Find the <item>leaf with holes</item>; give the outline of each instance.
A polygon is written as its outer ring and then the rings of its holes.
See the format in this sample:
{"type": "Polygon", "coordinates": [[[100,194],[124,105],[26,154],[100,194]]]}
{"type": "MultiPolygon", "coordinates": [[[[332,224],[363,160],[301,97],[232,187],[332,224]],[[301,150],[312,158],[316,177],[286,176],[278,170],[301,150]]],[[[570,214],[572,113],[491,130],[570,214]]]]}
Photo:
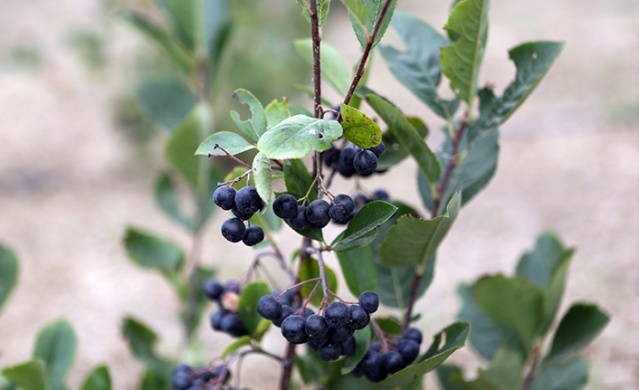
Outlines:
{"type": "Polygon", "coordinates": [[[346,105],[342,103],[340,106],[340,110],[343,121],[342,124],[343,133],[344,137],[356,145],[364,149],[368,149],[378,145],[382,140],[382,133],[380,127],[363,113],[357,109],[346,105]]]}
{"type": "Polygon", "coordinates": [[[264,108],[259,100],[250,92],[244,89],[239,89],[234,92],[233,97],[239,101],[240,103],[248,105],[252,116],[246,120],[242,120],[239,113],[235,111],[231,111],[231,117],[240,130],[253,141],[257,142],[267,129],[267,122],[264,108]]]}
{"type": "Polygon", "coordinates": [[[311,151],[317,151],[321,152],[331,148],[331,142],[339,138],[342,134],[342,128],[337,121],[313,118],[305,115],[296,115],[283,121],[263,134],[258,143],[258,150],[271,159],[293,159],[302,158],[311,151]]]}

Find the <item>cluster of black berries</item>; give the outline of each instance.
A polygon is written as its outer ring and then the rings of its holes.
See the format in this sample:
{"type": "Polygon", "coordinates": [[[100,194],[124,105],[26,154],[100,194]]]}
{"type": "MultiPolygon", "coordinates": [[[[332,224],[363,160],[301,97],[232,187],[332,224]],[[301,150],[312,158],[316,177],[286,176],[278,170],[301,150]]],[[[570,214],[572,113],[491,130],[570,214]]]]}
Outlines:
{"type": "Polygon", "coordinates": [[[348,223],[361,209],[365,205],[373,201],[378,200],[386,202],[391,203],[390,195],[383,189],[378,189],[372,193],[372,198],[362,193],[358,193],[353,197],[353,201],[355,206],[352,212],[348,215],[341,221],[334,221],[335,223],[344,225],[348,223]]]}
{"type": "Polygon", "coordinates": [[[389,350],[382,353],[382,344],[378,341],[372,343],[365,355],[358,365],[351,373],[354,376],[359,377],[364,376],[369,380],[375,382],[379,382],[385,379],[389,375],[401,370],[409,365],[417,358],[422,340],[422,332],[415,328],[408,328],[403,332],[402,336],[389,343],[389,350]]]}
{"type": "Polygon", "coordinates": [[[179,364],[173,369],[171,378],[172,388],[175,390],[202,390],[210,386],[217,388],[221,385],[227,383],[230,377],[230,373],[228,369],[225,365],[220,365],[210,369],[206,367],[195,368],[195,369],[185,364],[179,364]]]}
{"type": "Polygon", "coordinates": [[[289,343],[294,344],[308,343],[309,347],[318,352],[320,357],[326,361],[337,360],[340,356],[353,354],[356,347],[356,341],[353,335],[354,331],[365,328],[370,323],[370,314],[376,311],[379,305],[379,299],[376,293],[368,291],[361,294],[358,301],[359,304],[347,305],[338,301],[333,302],[326,307],[323,316],[306,311],[294,315],[293,310],[277,301],[274,296],[265,296],[260,299],[257,306],[258,313],[263,317],[273,321],[273,325],[280,326],[282,334],[289,343]]]}
{"type": "Polygon", "coordinates": [[[236,281],[230,281],[223,285],[218,279],[209,279],[204,286],[204,293],[209,299],[218,303],[218,310],[211,313],[210,318],[211,327],[215,330],[222,331],[233,337],[240,337],[246,335],[247,332],[238,313],[239,295],[241,287],[236,281]]]}
{"type": "Polygon", "coordinates": [[[215,204],[224,210],[230,210],[236,217],[227,219],[223,224],[221,228],[222,235],[230,242],[237,242],[242,241],[245,245],[250,246],[255,245],[264,240],[264,232],[260,226],[250,226],[246,227],[243,221],[247,221],[258,211],[264,207],[264,202],[260,197],[255,187],[251,186],[242,187],[237,193],[234,188],[230,186],[223,186],[217,188],[213,196],[215,204]]]}
{"type": "Polygon", "coordinates": [[[296,198],[290,194],[282,194],[277,197],[273,203],[273,212],[280,218],[285,219],[292,228],[299,230],[304,230],[310,228],[324,228],[331,220],[337,223],[345,221],[355,210],[355,202],[350,196],[343,194],[336,195],[331,203],[325,200],[319,199],[313,201],[307,206],[299,205],[296,198]]]}
{"type": "Polygon", "coordinates": [[[345,177],[350,177],[357,173],[361,176],[369,176],[377,171],[378,159],[386,150],[384,143],[380,142],[377,146],[367,149],[363,149],[355,145],[350,144],[342,149],[341,151],[333,146],[333,147],[323,154],[323,163],[329,167],[335,167],[340,174],[345,177]]]}

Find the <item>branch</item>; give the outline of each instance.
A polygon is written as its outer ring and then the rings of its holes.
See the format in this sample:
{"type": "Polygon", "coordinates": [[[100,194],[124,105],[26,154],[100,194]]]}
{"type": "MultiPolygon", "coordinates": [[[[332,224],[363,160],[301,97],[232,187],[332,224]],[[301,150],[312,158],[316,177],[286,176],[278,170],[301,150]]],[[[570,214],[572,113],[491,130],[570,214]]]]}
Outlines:
{"type": "Polygon", "coordinates": [[[457,165],[457,160],[459,152],[459,144],[461,140],[468,121],[464,119],[455,133],[452,139],[451,152],[450,160],[448,166],[447,166],[442,180],[437,187],[434,199],[432,217],[436,217],[440,210],[442,198],[446,191],[450,181],[453,172],[457,165]]]}

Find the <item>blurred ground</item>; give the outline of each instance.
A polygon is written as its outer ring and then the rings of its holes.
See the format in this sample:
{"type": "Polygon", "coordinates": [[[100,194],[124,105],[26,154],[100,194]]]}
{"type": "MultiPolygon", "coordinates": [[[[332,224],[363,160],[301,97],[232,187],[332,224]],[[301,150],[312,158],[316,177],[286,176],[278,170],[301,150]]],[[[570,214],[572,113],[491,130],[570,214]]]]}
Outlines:
{"type": "MultiPolygon", "coordinates": [[[[80,350],[70,378],[74,388],[92,365],[106,361],[111,367],[116,389],[133,389],[138,369],[117,332],[122,315],[133,314],[151,325],[163,335],[162,347],[168,354],[175,350],[178,330],[174,315],[176,302],[159,276],[139,270],[128,263],[119,242],[126,224],[137,224],[189,244],[186,235],[156,212],[150,193],[151,181],[160,163],[161,139],[142,156],[112,124],[113,96],[126,82],[133,55],[142,43],[131,31],[116,23],[106,21],[99,1],[64,0],[59,2],[4,0],[0,22],[0,240],[14,248],[22,263],[20,284],[0,316],[0,367],[28,359],[35,332],[49,321],[64,316],[72,322],[79,336],[80,350]],[[88,73],[68,44],[68,35],[73,28],[108,29],[110,59],[108,72],[88,73]],[[19,53],[34,69],[15,61],[15,48],[37,45],[38,51],[19,53]]],[[[639,10],[636,1],[492,1],[490,36],[482,80],[494,82],[500,91],[515,72],[505,50],[525,40],[551,39],[568,41],[564,53],[532,97],[502,129],[500,166],[493,183],[464,210],[440,252],[436,280],[420,305],[425,314],[419,325],[431,334],[450,323],[459,308],[454,287],[487,272],[511,273],[521,252],[532,247],[536,235],[545,229],[555,230],[568,245],[577,247],[564,302],[585,301],[598,302],[613,318],[605,332],[586,352],[593,365],[590,389],[635,389],[639,387],[639,289],[639,129],[639,10]]],[[[204,252],[207,262],[217,264],[224,278],[236,277],[250,261],[250,251],[222,241],[216,232],[221,221],[213,222],[204,252]]],[[[413,180],[416,167],[406,162],[385,176],[370,180],[369,189],[384,185],[394,197],[419,205],[416,189],[404,184],[413,180]]],[[[399,102],[404,99],[408,113],[424,116],[423,109],[391,76],[378,58],[371,87],[399,102]]],[[[358,50],[347,23],[339,18],[326,27],[326,40],[340,47],[351,63],[357,60],[358,50]]],[[[400,9],[413,12],[436,26],[444,25],[448,2],[400,2],[400,9]]],[[[244,374],[246,385],[261,389],[277,378],[271,363],[260,365],[259,375],[244,374]]],[[[212,350],[220,349],[228,340],[205,329],[202,336],[212,350]]],[[[456,361],[471,361],[469,348],[453,356],[456,361]]]]}

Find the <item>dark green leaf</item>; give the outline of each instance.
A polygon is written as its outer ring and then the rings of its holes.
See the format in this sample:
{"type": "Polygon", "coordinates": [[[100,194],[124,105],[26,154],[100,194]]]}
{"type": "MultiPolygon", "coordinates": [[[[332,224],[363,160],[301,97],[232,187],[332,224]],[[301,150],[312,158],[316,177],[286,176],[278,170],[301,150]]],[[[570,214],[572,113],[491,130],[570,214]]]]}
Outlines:
{"type": "Polygon", "coordinates": [[[197,102],[197,98],[184,83],[179,80],[168,78],[149,81],[144,83],[138,88],[138,95],[148,116],[156,123],[168,130],[171,130],[183,121],[191,111],[197,102]]]}
{"type": "Polygon", "coordinates": [[[235,340],[226,346],[222,352],[220,356],[223,359],[227,359],[228,355],[233,353],[243,346],[250,345],[251,343],[251,336],[247,335],[239,338],[235,340]]]}
{"type": "MultiPolygon", "coordinates": [[[[384,0],[359,0],[360,3],[370,9],[362,26],[360,19],[363,15],[360,11],[356,14],[349,11],[349,17],[355,33],[360,44],[364,48],[367,44],[373,32],[375,24],[380,17],[386,1],[384,0]]],[[[381,24],[373,45],[377,45],[383,36],[391,20],[397,2],[396,0],[392,0],[381,24]]]]}
{"type": "MultiPolygon", "coordinates": [[[[303,198],[312,186],[313,180],[303,161],[299,159],[290,159],[284,161],[284,177],[286,188],[288,193],[294,196],[298,199],[303,198]]],[[[313,201],[317,197],[315,189],[312,189],[309,196],[309,200],[313,201]]]]}
{"type": "Polygon", "coordinates": [[[308,348],[307,353],[302,355],[298,354],[295,357],[295,366],[301,377],[303,382],[307,385],[320,383],[325,379],[328,374],[328,362],[322,360],[316,352],[308,348]]]}
{"type": "Polygon", "coordinates": [[[255,146],[248,142],[241,136],[233,132],[221,131],[213,134],[206,138],[197,148],[194,155],[213,156],[225,156],[226,154],[222,149],[231,155],[235,155],[255,148],[255,146]]]}
{"type": "Polygon", "coordinates": [[[438,375],[446,390],[505,390],[520,389],[522,384],[524,364],[521,355],[517,352],[505,349],[500,349],[496,354],[488,369],[479,371],[477,378],[471,381],[464,381],[460,368],[454,367],[440,367],[441,371],[438,369],[438,375]]]}
{"type": "Polygon", "coordinates": [[[336,253],[345,280],[349,290],[354,296],[359,296],[362,292],[375,290],[377,280],[376,267],[372,249],[367,245],[357,249],[346,251],[341,251],[336,253]]]}
{"type": "Polygon", "coordinates": [[[364,149],[372,148],[380,143],[382,139],[382,133],[380,127],[363,113],[355,108],[346,105],[342,103],[340,106],[340,110],[343,121],[342,124],[343,133],[344,137],[356,145],[364,149]]]}
{"type": "Polygon", "coordinates": [[[82,385],[81,390],[111,390],[112,387],[111,380],[108,368],[106,365],[101,365],[93,368],[87,376],[84,381],[82,385]]]}
{"type": "Polygon", "coordinates": [[[18,260],[14,252],[9,248],[0,244],[0,308],[1,308],[11,293],[16,284],[18,279],[19,265],[18,260]]]}
{"type": "Polygon", "coordinates": [[[7,380],[25,390],[49,390],[50,388],[45,373],[45,363],[39,359],[35,359],[20,364],[5,368],[2,370],[2,374],[7,380]]]}
{"type": "Polygon", "coordinates": [[[184,214],[180,208],[180,204],[178,190],[176,184],[166,172],[160,172],[154,182],[154,196],[156,203],[163,212],[172,220],[189,230],[191,230],[193,226],[193,221],[191,217],[184,214]]]}
{"type": "Polygon", "coordinates": [[[260,298],[271,293],[271,290],[265,282],[254,282],[244,287],[241,291],[238,306],[238,313],[246,330],[249,334],[253,334],[257,328],[262,318],[257,312],[256,309],[257,303],[260,298]]]}
{"type": "Polygon", "coordinates": [[[378,389],[392,389],[409,384],[440,366],[448,357],[458,349],[464,346],[470,330],[470,324],[458,322],[450,325],[436,335],[433,343],[429,349],[429,353],[418,358],[416,363],[405,368],[396,373],[391,375],[381,382],[374,385],[373,388],[378,389]],[[442,346],[442,338],[444,341],[442,346]]]}
{"type": "Polygon", "coordinates": [[[368,351],[372,335],[372,329],[369,325],[363,329],[357,330],[354,332],[354,336],[356,344],[356,348],[354,353],[350,355],[347,355],[349,365],[342,368],[341,373],[342,375],[348,374],[355,369],[366,353],[368,351]]]}
{"type": "Polygon", "coordinates": [[[65,320],[60,320],[49,324],[39,331],[33,351],[33,357],[44,360],[47,380],[53,389],[65,389],[64,381],[66,376],[74,361],[77,348],[77,338],[71,325],[65,320]]]}
{"type": "Polygon", "coordinates": [[[554,335],[551,349],[546,359],[551,361],[564,359],[577,353],[585,347],[601,333],[609,321],[609,317],[595,305],[589,304],[574,304],[563,317],[554,335]]]}
{"type": "Polygon", "coordinates": [[[390,70],[396,78],[435,113],[444,118],[451,119],[456,110],[459,102],[457,99],[449,100],[442,99],[438,94],[437,89],[441,79],[442,70],[440,62],[440,49],[448,44],[447,40],[428,24],[413,16],[405,13],[397,12],[390,23],[401,39],[405,48],[403,52],[391,46],[381,46],[380,51],[390,70]]]}
{"type": "Polygon", "coordinates": [[[270,160],[261,152],[256,154],[252,165],[254,177],[258,194],[266,204],[270,204],[272,193],[272,172],[270,160]]]}
{"type": "Polygon", "coordinates": [[[137,264],[143,267],[156,269],[164,273],[172,274],[182,267],[185,256],[183,250],[173,242],[157,237],[149,233],[130,227],[126,232],[123,241],[129,258],[137,264]]]}
{"type": "Polygon", "coordinates": [[[189,276],[188,289],[183,290],[187,295],[181,294],[182,301],[180,317],[187,335],[192,336],[195,331],[201,322],[204,311],[208,306],[210,302],[203,293],[202,287],[206,281],[214,276],[215,271],[206,267],[197,266],[189,276]]]}
{"type": "Polygon", "coordinates": [[[398,335],[402,333],[401,325],[400,321],[396,318],[392,317],[383,317],[381,318],[376,318],[374,319],[385,334],[392,335],[398,335]]]}
{"type": "Polygon", "coordinates": [[[460,194],[456,193],[451,199],[444,215],[428,220],[418,219],[412,216],[404,216],[398,219],[397,223],[389,229],[388,233],[380,248],[379,256],[382,264],[389,266],[423,266],[430,259],[434,259],[437,250],[456,218],[461,204],[460,194]]]}
{"type": "Polygon", "coordinates": [[[541,290],[521,279],[507,278],[501,275],[483,277],[473,286],[473,295],[478,306],[485,314],[497,323],[515,333],[527,354],[531,352],[533,340],[538,336],[543,319],[544,296],[541,290]]]}
{"type": "Polygon", "coordinates": [[[266,116],[261,102],[250,92],[244,89],[239,89],[234,92],[233,97],[239,101],[240,103],[248,105],[252,116],[245,121],[241,120],[239,113],[232,111],[231,116],[234,122],[243,133],[253,141],[256,143],[265,132],[267,127],[266,116]]]}
{"type": "Polygon", "coordinates": [[[265,108],[265,114],[267,122],[267,130],[273,127],[281,122],[291,116],[286,98],[283,98],[281,103],[274,99],[265,108]]]}
{"type": "MultiPolygon", "coordinates": [[[[326,81],[339,95],[346,96],[351,82],[351,72],[350,68],[338,50],[326,42],[320,42],[320,53],[322,61],[321,65],[321,74],[322,80],[326,81]]],[[[313,65],[313,52],[312,41],[309,37],[305,39],[299,39],[294,41],[295,47],[298,53],[309,65],[313,65]]]]}
{"type": "Polygon", "coordinates": [[[329,120],[319,119],[302,115],[296,115],[283,121],[263,134],[258,143],[258,149],[268,157],[272,159],[295,159],[304,157],[307,153],[313,150],[321,152],[330,149],[332,145],[331,142],[339,138],[342,134],[342,128],[338,122],[333,120],[329,120]]]}
{"type": "Polygon", "coordinates": [[[349,248],[360,240],[370,244],[374,237],[370,235],[379,226],[388,221],[398,208],[388,203],[380,201],[374,201],[365,205],[353,218],[350,222],[346,230],[339,236],[335,240],[331,245],[334,250],[338,251],[342,248],[349,248]]]}
{"type": "Polygon", "coordinates": [[[143,374],[141,383],[137,386],[139,390],[172,390],[171,381],[171,373],[173,366],[172,362],[166,361],[156,368],[149,368],[147,367],[143,374]]]}
{"type": "Polygon", "coordinates": [[[458,39],[449,46],[443,48],[441,52],[441,62],[444,74],[450,81],[450,87],[461,100],[466,102],[469,111],[477,91],[478,79],[488,33],[488,18],[489,0],[463,0],[454,7],[444,28],[448,31],[459,35],[458,39]]]}
{"type": "MultiPolygon", "coordinates": [[[[299,275],[300,281],[303,281],[320,277],[319,266],[318,260],[310,259],[309,261],[305,262],[300,265],[299,275]]],[[[331,291],[337,291],[337,279],[333,270],[325,265],[326,278],[328,286],[331,291]]],[[[310,302],[317,307],[321,303],[323,296],[321,281],[313,294],[310,302]]],[[[303,298],[308,298],[317,282],[310,282],[301,286],[301,293],[303,298]]]]}
{"type": "Polygon", "coordinates": [[[121,331],[128,344],[129,349],[135,358],[147,367],[151,367],[158,366],[163,360],[155,354],[155,346],[158,340],[156,333],[141,322],[131,317],[125,317],[121,326],[121,331]]]}
{"type": "MultiPolygon", "coordinates": [[[[377,283],[375,291],[379,296],[381,303],[390,307],[401,308],[405,308],[408,301],[412,285],[417,273],[417,267],[409,266],[399,266],[387,267],[378,263],[377,266],[377,283]]],[[[421,277],[416,297],[419,298],[426,292],[432,281],[434,274],[435,260],[428,261],[421,277]]]]}
{"type": "Polygon", "coordinates": [[[588,380],[588,363],[586,359],[582,358],[576,358],[564,363],[558,362],[545,367],[542,370],[534,379],[529,389],[532,390],[580,390],[584,389],[588,380]]]}
{"type": "MultiPolygon", "coordinates": [[[[400,142],[394,135],[392,129],[388,128],[383,135],[383,142],[385,143],[386,151],[378,159],[378,170],[389,169],[399,164],[404,159],[409,156],[408,151],[402,147],[400,142]]],[[[426,124],[418,118],[412,117],[408,117],[409,122],[414,126],[420,136],[424,138],[428,135],[429,130],[426,124]]]]}
{"type": "Polygon", "coordinates": [[[176,128],[167,141],[165,151],[166,158],[174,170],[182,176],[192,188],[197,188],[200,180],[200,165],[206,163],[203,159],[195,157],[194,153],[202,140],[209,131],[208,126],[210,118],[210,111],[205,105],[197,105],[190,115],[176,128]]]}
{"type": "Polygon", "coordinates": [[[403,148],[407,150],[416,161],[420,169],[429,180],[431,182],[436,182],[439,178],[441,174],[441,168],[437,159],[424,140],[406,117],[394,106],[389,102],[378,96],[370,94],[366,96],[367,102],[384,121],[389,127],[393,129],[393,133],[399,141],[403,148]]]}

